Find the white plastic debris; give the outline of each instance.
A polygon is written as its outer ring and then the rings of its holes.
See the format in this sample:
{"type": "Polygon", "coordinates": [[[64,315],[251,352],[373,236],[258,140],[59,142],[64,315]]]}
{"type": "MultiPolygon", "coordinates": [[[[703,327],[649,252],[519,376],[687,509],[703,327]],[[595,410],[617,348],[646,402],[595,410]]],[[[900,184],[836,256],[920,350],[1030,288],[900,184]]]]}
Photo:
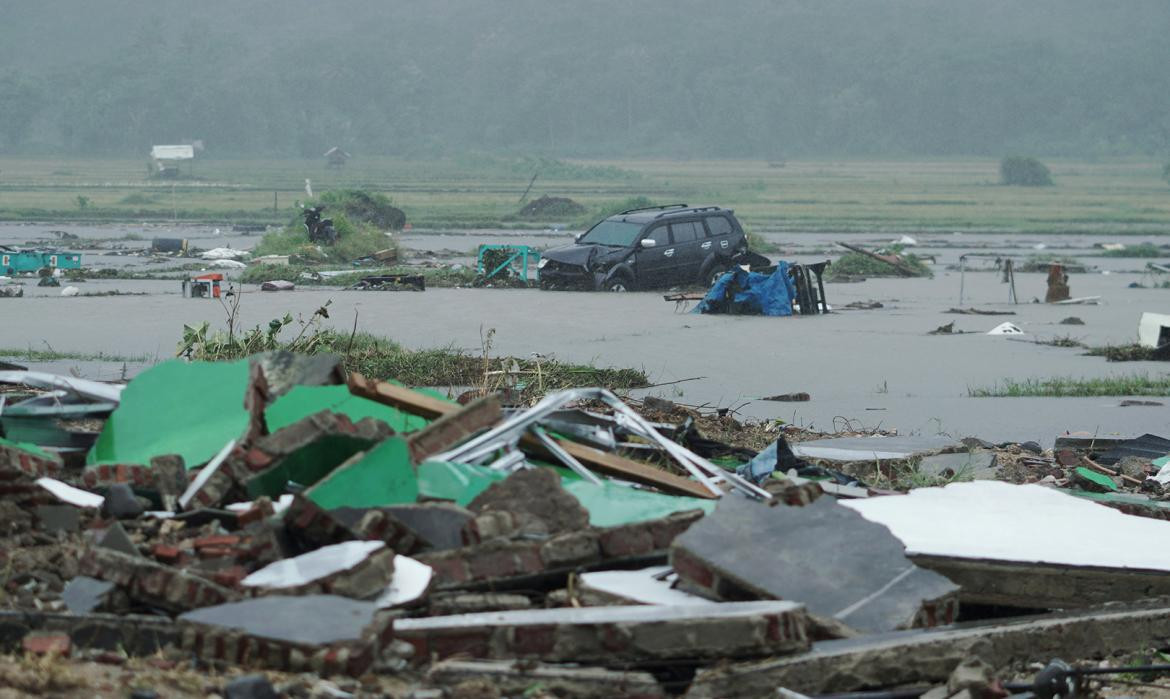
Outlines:
{"type": "Polygon", "coordinates": [[[892,244],[908,246],[914,246],[918,245],[916,239],[908,235],[902,235],[900,238],[892,242],[892,244]]]}
{"type": "Polygon", "coordinates": [[[94,400],[115,402],[119,402],[124,385],[106,383],[66,376],[62,376],[45,372],[14,370],[12,371],[0,371],[0,383],[25,385],[37,388],[54,389],[69,391],[94,400]]]}
{"type": "MultiPolygon", "coordinates": [[[[274,514],[278,514],[282,512],[292,504],[294,497],[292,494],[284,494],[272,503],[274,514]]],[[[253,508],[255,503],[252,500],[247,502],[239,502],[227,504],[226,509],[229,511],[240,513],[249,511],[253,508]]]]}
{"type": "Polygon", "coordinates": [[[381,609],[404,605],[419,599],[426,593],[430,586],[433,578],[433,569],[429,566],[409,557],[397,554],[394,559],[394,576],[392,582],[376,600],[376,607],[381,609]]]}
{"type": "Polygon", "coordinates": [[[278,589],[302,586],[333,574],[350,569],[365,560],[376,551],[385,547],[385,543],[378,541],[349,541],[343,543],[325,546],[300,556],[275,562],[247,576],[240,584],[249,587],[260,587],[278,589]]]}
{"type": "Polygon", "coordinates": [[[66,297],[72,297],[80,295],[80,290],[74,286],[66,286],[61,290],[60,295],[66,297]]]}
{"type": "Polygon", "coordinates": [[[244,263],[235,260],[225,259],[211,261],[208,265],[209,268],[218,269],[244,269],[248,266],[244,263]]]}
{"type": "Polygon", "coordinates": [[[987,335],[1019,335],[1026,334],[1019,327],[1009,322],[1005,322],[988,332],[987,335]]]}
{"type": "Polygon", "coordinates": [[[48,491],[62,502],[79,507],[90,508],[99,508],[104,501],[104,497],[69,485],[56,479],[43,477],[36,480],[36,484],[48,491]]]}
{"type": "Polygon", "coordinates": [[[220,247],[205,251],[201,254],[201,258],[207,260],[233,260],[249,256],[249,252],[244,250],[240,250],[224,247],[220,247]]]}

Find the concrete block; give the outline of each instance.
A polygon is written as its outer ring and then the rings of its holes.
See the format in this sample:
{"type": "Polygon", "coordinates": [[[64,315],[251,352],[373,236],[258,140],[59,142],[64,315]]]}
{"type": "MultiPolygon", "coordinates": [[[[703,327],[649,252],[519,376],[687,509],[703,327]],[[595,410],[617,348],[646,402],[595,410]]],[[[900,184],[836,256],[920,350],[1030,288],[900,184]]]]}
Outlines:
{"type": "Polygon", "coordinates": [[[807,616],[802,606],[791,602],[766,601],[671,607],[625,606],[533,610],[393,620],[393,636],[414,646],[414,659],[425,662],[433,653],[441,659],[459,654],[488,659],[533,658],[548,661],[622,665],[633,662],[784,655],[808,649],[807,616]]]}
{"type": "Polygon", "coordinates": [[[86,576],[77,576],[66,583],[61,596],[68,610],[75,614],[89,614],[102,605],[106,600],[109,594],[115,587],[114,583],[100,580],[86,576]]]}
{"type": "Polygon", "coordinates": [[[949,478],[953,477],[962,480],[983,480],[995,478],[997,467],[997,460],[995,452],[958,452],[932,455],[922,458],[918,465],[918,470],[924,475],[949,478]]]}
{"type": "Polygon", "coordinates": [[[540,663],[517,663],[513,661],[497,661],[445,660],[433,665],[426,674],[430,684],[451,687],[467,681],[485,682],[507,695],[522,695],[536,685],[549,695],[594,699],[608,699],[615,697],[646,699],[668,696],[651,673],[628,670],[611,670],[600,667],[563,666],[540,663]]]}
{"type": "Polygon", "coordinates": [[[504,480],[492,484],[469,503],[468,508],[474,515],[492,511],[500,511],[529,514],[544,524],[548,533],[553,534],[583,530],[589,527],[590,519],[589,513],[578,500],[563,489],[560,477],[555,470],[547,468],[517,470],[504,480]]]}
{"type": "Polygon", "coordinates": [[[738,496],[725,496],[712,514],[690,527],[671,547],[671,564],[679,575],[682,588],[716,600],[787,599],[803,603],[815,615],[834,618],[859,631],[872,632],[949,623],[957,614],[957,586],[939,574],[915,566],[904,554],[902,543],[884,527],[868,521],[831,499],[825,497],[799,508],[748,500],[738,496]]]}
{"type": "Polygon", "coordinates": [[[94,548],[86,552],[79,560],[79,574],[115,583],[134,600],[172,611],[179,611],[223,603],[237,598],[238,594],[209,580],[178,569],[156,563],[144,557],[134,557],[108,548],[94,548]]]}
{"type": "Polygon", "coordinates": [[[38,505],[34,511],[40,528],[48,533],[63,532],[77,532],[80,527],[80,509],[71,505],[38,505]]]}
{"type": "Polygon", "coordinates": [[[352,541],[327,546],[293,558],[277,561],[251,574],[241,581],[241,585],[259,594],[297,595],[312,594],[333,594],[356,599],[370,599],[383,592],[393,579],[395,553],[379,541],[352,541]]]}

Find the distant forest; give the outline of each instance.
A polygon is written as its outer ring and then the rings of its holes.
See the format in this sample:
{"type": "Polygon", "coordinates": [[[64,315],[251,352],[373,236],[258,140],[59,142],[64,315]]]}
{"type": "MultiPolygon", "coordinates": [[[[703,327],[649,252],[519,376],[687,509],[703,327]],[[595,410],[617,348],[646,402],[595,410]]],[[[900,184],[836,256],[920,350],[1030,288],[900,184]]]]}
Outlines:
{"type": "Polygon", "coordinates": [[[146,155],[151,145],[201,139],[212,157],[318,156],[335,144],[353,153],[430,157],[473,151],[545,154],[560,157],[733,157],[998,155],[1170,155],[1170,3],[1165,0],[730,0],[723,2],[688,0],[246,0],[44,0],[6,3],[0,28],[0,154],[146,155]]]}

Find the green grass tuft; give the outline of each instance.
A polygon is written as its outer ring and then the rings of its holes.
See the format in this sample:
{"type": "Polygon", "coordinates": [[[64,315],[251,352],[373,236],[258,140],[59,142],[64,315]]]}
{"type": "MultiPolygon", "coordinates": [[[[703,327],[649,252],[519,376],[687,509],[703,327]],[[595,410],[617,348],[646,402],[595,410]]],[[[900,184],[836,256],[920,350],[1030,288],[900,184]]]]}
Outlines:
{"type": "Polygon", "coordinates": [[[1020,381],[1007,378],[991,387],[969,388],[968,395],[972,397],[1113,397],[1136,396],[1170,396],[1170,375],[1153,377],[1143,374],[1097,378],[1086,378],[1058,377],[1046,379],[1027,379],[1020,381]]]}

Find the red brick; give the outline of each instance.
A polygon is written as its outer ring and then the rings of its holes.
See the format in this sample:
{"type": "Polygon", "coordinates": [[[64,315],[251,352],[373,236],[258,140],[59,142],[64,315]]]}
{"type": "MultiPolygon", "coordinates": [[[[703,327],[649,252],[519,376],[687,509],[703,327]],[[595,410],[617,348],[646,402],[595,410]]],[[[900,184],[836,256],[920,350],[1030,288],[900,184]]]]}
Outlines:
{"type": "Polygon", "coordinates": [[[71,652],[71,641],[68,635],[62,634],[45,635],[41,634],[33,634],[25,637],[22,642],[23,650],[27,653],[39,655],[56,654],[68,657],[71,652]]]}
{"type": "Polygon", "coordinates": [[[708,566],[698,559],[692,556],[684,549],[676,547],[672,550],[670,561],[672,566],[681,578],[707,589],[712,589],[715,582],[715,574],[708,566]]]}
{"type": "Polygon", "coordinates": [[[194,540],[194,545],[197,550],[208,548],[230,548],[239,545],[241,537],[233,535],[220,535],[216,536],[209,536],[194,540]]]}
{"type": "Polygon", "coordinates": [[[204,559],[213,558],[219,558],[230,557],[234,554],[234,549],[226,547],[206,547],[198,550],[199,557],[204,559]]]}
{"type": "Polygon", "coordinates": [[[514,629],[511,650],[518,655],[544,655],[552,652],[556,642],[556,626],[552,625],[545,626],[519,626],[514,629]]]}
{"type": "Polygon", "coordinates": [[[171,564],[177,563],[180,559],[182,554],[181,550],[177,547],[163,544],[156,544],[152,550],[153,556],[161,562],[171,564]]]}
{"type": "Polygon", "coordinates": [[[654,538],[647,526],[630,525],[605,530],[600,533],[599,539],[603,557],[621,557],[648,554],[654,550],[654,538]]]}
{"type": "Polygon", "coordinates": [[[237,565],[217,572],[212,577],[213,581],[220,585],[230,588],[236,588],[243,579],[249,574],[242,566],[237,565]]]}

